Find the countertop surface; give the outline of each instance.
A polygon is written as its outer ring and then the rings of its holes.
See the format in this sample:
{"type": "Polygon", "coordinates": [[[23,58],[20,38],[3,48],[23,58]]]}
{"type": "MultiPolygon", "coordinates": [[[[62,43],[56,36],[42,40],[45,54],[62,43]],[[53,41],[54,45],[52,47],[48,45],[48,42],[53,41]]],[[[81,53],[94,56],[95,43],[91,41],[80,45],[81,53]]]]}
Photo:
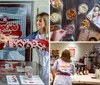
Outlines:
{"type": "MultiPolygon", "coordinates": [[[[100,6],[100,0],[63,0],[63,7],[62,20],[62,28],[64,28],[71,22],[75,24],[75,32],[74,36],[75,40],[77,40],[79,35],[79,30],[80,22],[86,18],[86,16],[90,10],[97,4],[99,4],[100,6]],[[82,15],[78,15],[77,13],[77,18],[73,21],[66,20],[66,11],[71,8],[74,8],[78,14],[78,8],[80,4],[82,4],[83,3],[87,4],[89,9],[87,13],[87,14],[82,15]]],[[[91,22],[91,25],[89,29],[93,30],[100,33],[100,30],[97,30],[97,26],[96,28],[91,22]]]]}
{"type": "Polygon", "coordinates": [[[71,76],[73,84],[77,83],[82,84],[95,84],[100,85],[100,79],[96,79],[95,74],[89,74],[87,75],[73,75],[71,76]]]}
{"type": "MultiPolygon", "coordinates": [[[[96,4],[100,5],[100,0],[61,0],[62,5],[61,8],[57,9],[56,9],[51,6],[50,5],[51,10],[50,8],[50,14],[55,13],[57,13],[61,15],[61,20],[59,22],[55,23],[50,22],[51,27],[53,25],[61,25],[62,30],[63,29],[66,28],[67,25],[71,23],[75,25],[75,33],[73,35],[75,41],[79,40],[78,39],[80,30],[79,31],[80,25],[80,24],[82,21],[83,20],[88,18],[86,17],[87,15],[93,8],[96,4]],[[66,15],[67,10],[71,9],[71,8],[75,9],[75,10],[77,14],[76,18],[73,20],[67,20],[66,15]],[[80,14],[79,16],[78,12],[78,8],[80,4],[85,4],[83,3],[87,4],[88,8],[88,12],[85,14],[80,14]]],[[[94,32],[100,34],[100,29],[93,24],[93,22],[90,22],[90,27],[88,28],[89,30],[94,32]]],[[[96,37],[95,35],[94,37],[96,37]]],[[[64,41],[66,41],[65,39],[64,41]]]]}

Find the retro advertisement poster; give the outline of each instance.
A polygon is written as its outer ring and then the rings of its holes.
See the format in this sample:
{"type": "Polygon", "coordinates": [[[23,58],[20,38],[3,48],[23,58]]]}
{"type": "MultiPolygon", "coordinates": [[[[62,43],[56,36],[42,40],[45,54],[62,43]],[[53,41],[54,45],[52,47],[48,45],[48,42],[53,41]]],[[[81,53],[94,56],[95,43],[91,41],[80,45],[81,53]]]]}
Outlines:
{"type": "MultiPolygon", "coordinates": [[[[7,36],[11,38],[16,38],[14,39],[18,38],[16,39],[25,38],[32,30],[32,17],[33,19],[32,14],[33,16],[32,12],[33,14],[32,9],[33,9],[32,5],[33,7],[33,2],[19,2],[17,1],[13,2],[14,1],[7,3],[8,2],[3,2],[3,5],[1,1],[0,3],[0,33],[2,33],[7,36]]],[[[26,60],[27,55],[25,55],[27,51],[26,49],[20,48],[10,48],[6,46],[7,47],[3,48],[2,49],[3,43],[0,43],[0,60],[26,60]]]]}
{"type": "Polygon", "coordinates": [[[70,54],[71,52],[71,57],[75,57],[75,48],[69,48],[70,54]]]}

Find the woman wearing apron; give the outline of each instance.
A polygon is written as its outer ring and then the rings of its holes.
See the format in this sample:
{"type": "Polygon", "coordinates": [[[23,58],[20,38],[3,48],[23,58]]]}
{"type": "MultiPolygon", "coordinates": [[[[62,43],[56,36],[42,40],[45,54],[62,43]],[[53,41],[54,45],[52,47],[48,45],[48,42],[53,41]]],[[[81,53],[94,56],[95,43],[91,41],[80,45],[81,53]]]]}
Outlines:
{"type": "MultiPolygon", "coordinates": [[[[37,54],[38,52],[39,62],[39,73],[40,77],[45,85],[49,85],[49,54],[48,49],[47,51],[49,45],[48,44],[48,40],[47,40],[49,35],[48,34],[49,28],[48,30],[49,26],[49,15],[46,13],[45,12],[38,14],[36,17],[36,26],[38,31],[34,32],[25,38],[23,39],[19,39],[15,42],[14,39],[11,39],[6,36],[2,34],[0,34],[0,41],[5,42],[3,43],[7,43],[10,45],[8,46],[17,47],[18,45],[18,43],[15,43],[17,42],[22,42],[20,43],[25,44],[24,42],[30,43],[31,41],[31,44],[26,46],[29,46],[30,48],[36,48],[37,54]],[[33,47],[32,46],[32,41],[36,42],[35,43],[35,44],[33,43],[34,44],[33,47]],[[37,43],[37,46],[34,47],[34,45],[36,45],[37,43]],[[10,44],[12,43],[13,45],[10,44]],[[46,49],[44,48],[47,47],[46,49]],[[9,40],[9,44],[8,42],[9,40]]],[[[23,45],[21,46],[26,48],[28,47],[24,47],[27,45],[23,45]]]]}
{"type": "Polygon", "coordinates": [[[61,59],[57,59],[54,64],[51,70],[52,70],[53,76],[55,76],[54,82],[53,85],[72,85],[72,81],[70,76],[72,76],[70,75],[75,73],[75,68],[74,64],[71,60],[70,51],[65,49],[62,53],[62,54],[60,58],[61,59]]]}

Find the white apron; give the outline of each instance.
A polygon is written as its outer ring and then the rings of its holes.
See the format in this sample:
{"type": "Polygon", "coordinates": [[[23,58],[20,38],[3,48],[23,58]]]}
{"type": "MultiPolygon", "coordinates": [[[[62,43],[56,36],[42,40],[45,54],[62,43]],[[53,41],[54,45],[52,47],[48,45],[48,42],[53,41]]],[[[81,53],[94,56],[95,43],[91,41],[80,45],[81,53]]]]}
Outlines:
{"type": "MultiPolygon", "coordinates": [[[[36,49],[37,52],[39,57],[39,75],[45,85],[49,85],[49,56],[50,58],[49,53],[48,51],[44,51],[39,49],[36,49]]],[[[41,35],[38,33],[35,38],[36,39],[45,39],[45,35],[43,35],[45,34],[41,35]]]]}

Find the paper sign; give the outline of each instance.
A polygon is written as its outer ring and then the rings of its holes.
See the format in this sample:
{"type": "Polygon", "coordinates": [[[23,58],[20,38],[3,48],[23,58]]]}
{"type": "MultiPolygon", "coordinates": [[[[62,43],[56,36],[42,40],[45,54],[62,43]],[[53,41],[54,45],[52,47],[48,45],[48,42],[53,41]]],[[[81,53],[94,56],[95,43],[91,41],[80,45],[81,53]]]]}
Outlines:
{"type": "Polygon", "coordinates": [[[39,76],[32,76],[32,78],[25,78],[25,76],[24,75],[20,75],[20,78],[21,84],[29,84],[36,85],[36,84],[40,85],[44,85],[42,81],[39,76]]]}
{"type": "Polygon", "coordinates": [[[19,84],[18,80],[16,76],[17,75],[8,75],[6,76],[8,84],[13,84],[11,85],[18,84],[19,84]]]}

